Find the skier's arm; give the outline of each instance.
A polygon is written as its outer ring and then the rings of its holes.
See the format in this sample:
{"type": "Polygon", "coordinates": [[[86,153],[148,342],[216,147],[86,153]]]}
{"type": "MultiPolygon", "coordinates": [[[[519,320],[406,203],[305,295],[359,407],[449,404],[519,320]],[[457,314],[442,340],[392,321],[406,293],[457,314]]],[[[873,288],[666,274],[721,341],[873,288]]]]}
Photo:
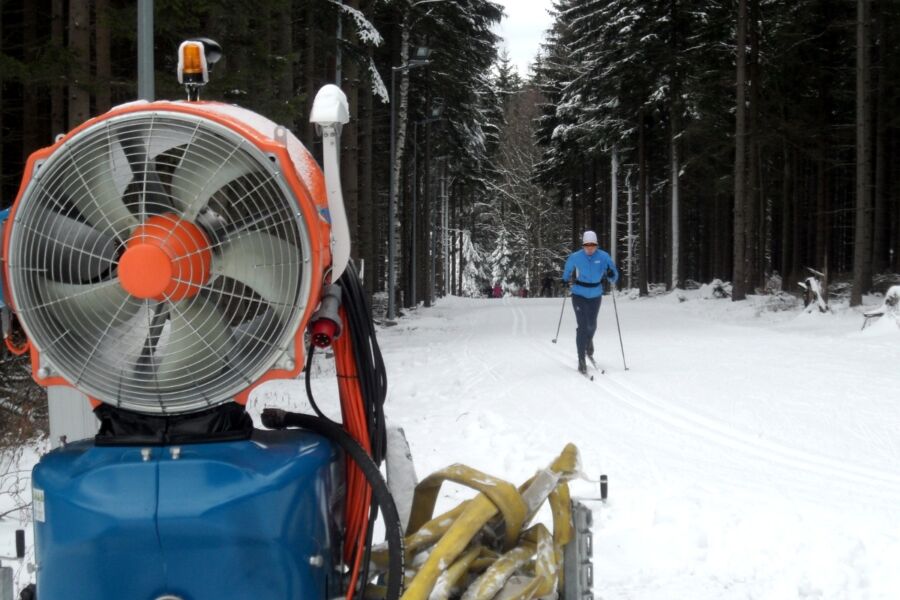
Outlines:
{"type": "Polygon", "coordinates": [[[612,271],[612,276],[610,280],[612,284],[616,284],[619,278],[619,273],[614,262],[610,256],[608,262],[608,269],[612,271]]]}
{"type": "Polygon", "coordinates": [[[564,284],[568,284],[574,267],[574,254],[571,254],[567,259],[564,268],[562,276],[562,281],[564,284]]]}

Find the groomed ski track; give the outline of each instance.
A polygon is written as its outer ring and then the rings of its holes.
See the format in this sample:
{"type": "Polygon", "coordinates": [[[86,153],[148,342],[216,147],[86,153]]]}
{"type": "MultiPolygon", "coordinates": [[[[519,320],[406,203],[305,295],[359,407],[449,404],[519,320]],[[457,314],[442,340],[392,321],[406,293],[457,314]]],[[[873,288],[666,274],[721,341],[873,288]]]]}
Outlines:
{"type": "MultiPolygon", "coordinates": [[[[900,545],[900,401],[900,348],[896,339],[858,335],[859,321],[853,313],[819,318],[797,313],[761,313],[749,303],[693,299],[683,303],[667,298],[629,300],[620,296],[618,304],[629,371],[624,373],[611,300],[603,300],[594,355],[606,374],[587,382],[575,370],[574,317],[567,303],[558,343],[551,343],[562,299],[442,300],[434,309],[420,310],[379,334],[391,380],[387,416],[407,432],[420,477],[453,462],[463,462],[520,484],[571,440],[581,448],[586,476],[610,475],[610,502],[595,511],[595,596],[602,598],[661,598],[900,597],[900,582],[893,572],[900,545]]],[[[585,482],[573,485],[575,495],[596,496],[596,484],[585,482]]],[[[469,494],[449,487],[441,500],[450,503],[469,494]]]]}

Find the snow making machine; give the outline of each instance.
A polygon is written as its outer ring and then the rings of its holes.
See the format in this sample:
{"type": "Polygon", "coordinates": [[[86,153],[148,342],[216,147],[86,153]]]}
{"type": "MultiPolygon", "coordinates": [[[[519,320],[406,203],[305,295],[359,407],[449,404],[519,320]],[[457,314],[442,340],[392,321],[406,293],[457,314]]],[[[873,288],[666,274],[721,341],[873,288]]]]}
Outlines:
{"type": "Polygon", "coordinates": [[[188,92],[188,101],[132,102],[93,118],[31,156],[3,233],[3,294],[14,318],[3,330],[10,351],[30,353],[35,381],[43,385],[73,386],[88,396],[101,427],[94,438],[66,443],[45,455],[33,471],[33,508],[36,581],[21,596],[43,600],[266,600],[356,598],[424,600],[463,596],[467,599],[554,597],[563,588],[569,600],[590,598],[590,512],[570,501],[566,481],[579,473],[577,451],[570,444],[550,466],[519,487],[456,464],[430,476],[403,495],[402,518],[379,469],[388,445],[383,410],[386,379],[365,295],[349,257],[350,240],[340,188],[338,150],[341,127],[348,119],[346,96],[331,84],[317,94],[310,117],[323,137],[323,169],[289,130],[238,106],[199,100],[199,92],[221,50],[209,39],[186,41],[179,50],[179,78],[188,92]],[[309,395],[316,416],[266,409],[259,429],[244,409],[251,391],[266,380],[297,377],[310,363],[315,348],[332,347],[343,423],[326,419],[309,395]],[[444,480],[474,487],[478,496],[441,515],[432,515],[444,480]],[[544,501],[549,499],[554,528],[528,524],[544,501]],[[16,322],[24,335],[25,345],[14,343],[16,322]],[[374,530],[384,531],[386,543],[373,544],[374,530]]]}

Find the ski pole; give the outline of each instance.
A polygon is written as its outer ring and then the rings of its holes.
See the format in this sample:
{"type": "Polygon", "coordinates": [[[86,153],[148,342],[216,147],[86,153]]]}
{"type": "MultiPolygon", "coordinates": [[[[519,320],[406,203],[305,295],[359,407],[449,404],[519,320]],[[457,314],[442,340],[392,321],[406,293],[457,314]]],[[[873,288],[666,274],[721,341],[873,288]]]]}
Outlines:
{"type": "Polygon", "coordinates": [[[552,343],[557,343],[557,341],[560,329],[567,297],[564,291],[563,304],[562,302],[561,312],[558,325],[556,336],[553,338],[552,343]]]}
{"type": "Polygon", "coordinates": [[[629,370],[628,369],[625,359],[624,348],[622,340],[621,331],[619,323],[619,319],[617,310],[616,297],[615,291],[616,291],[615,285],[613,285],[612,292],[613,301],[614,305],[614,310],[616,318],[617,328],[620,342],[620,346],[623,360],[623,366],[625,371],[629,370]]]}

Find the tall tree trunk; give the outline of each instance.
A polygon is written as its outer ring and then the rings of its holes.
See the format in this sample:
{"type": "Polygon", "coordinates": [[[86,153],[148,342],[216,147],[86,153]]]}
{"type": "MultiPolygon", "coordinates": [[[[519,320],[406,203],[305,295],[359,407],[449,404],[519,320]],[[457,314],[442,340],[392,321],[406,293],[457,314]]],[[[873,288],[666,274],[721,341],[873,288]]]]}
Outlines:
{"type": "Polygon", "coordinates": [[[900,197],[896,193],[892,195],[893,200],[892,205],[892,209],[893,221],[890,246],[892,250],[891,254],[892,260],[889,268],[894,272],[900,272],[900,197]]]}
{"type": "MultiPolygon", "coordinates": [[[[462,202],[469,197],[470,191],[458,199],[457,206],[457,234],[458,240],[457,245],[458,249],[459,263],[457,271],[457,284],[456,289],[459,296],[463,296],[463,274],[465,267],[465,257],[463,253],[464,229],[463,220],[464,214],[462,202]]],[[[472,230],[470,229],[470,236],[472,230]]]]}
{"type": "Polygon", "coordinates": [[[633,288],[634,254],[635,249],[634,228],[634,218],[635,212],[634,208],[633,187],[632,183],[631,172],[629,171],[626,181],[627,189],[627,244],[626,248],[627,266],[627,283],[629,290],[633,288]]]}
{"type": "Polygon", "coordinates": [[[642,107],[639,111],[638,123],[639,137],[638,152],[639,156],[638,173],[638,193],[640,205],[639,214],[640,218],[638,235],[640,239],[639,265],[639,292],[641,296],[649,295],[648,281],[649,271],[649,256],[650,244],[648,239],[649,235],[649,195],[647,183],[647,154],[645,129],[646,127],[644,110],[642,107]]]}
{"type": "Polygon", "coordinates": [[[680,242],[680,209],[679,186],[679,175],[680,167],[679,160],[678,139],[680,123],[679,114],[679,109],[676,105],[677,101],[673,98],[670,108],[670,122],[671,126],[670,137],[670,173],[671,213],[670,217],[671,237],[670,276],[669,289],[674,289],[682,286],[683,281],[681,275],[682,266],[680,262],[681,247],[680,242]]]}
{"type": "MultiPolygon", "coordinates": [[[[40,90],[34,80],[33,74],[29,74],[23,82],[22,123],[22,156],[24,164],[30,154],[48,142],[40,130],[39,114],[41,110],[39,99],[40,90]]],[[[36,2],[25,2],[22,9],[23,29],[22,33],[23,41],[23,55],[26,64],[33,64],[36,60],[39,49],[38,32],[38,6],[36,2]]]]}
{"type": "Polygon", "coordinates": [[[596,158],[592,158],[590,162],[590,168],[588,172],[588,176],[587,185],[589,185],[588,197],[590,217],[590,229],[603,235],[602,213],[599,209],[600,200],[598,190],[599,187],[598,182],[599,178],[598,171],[598,162],[596,158]]]}
{"type": "Polygon", "coordinates": [[[767,283],[766,278],[773,270],[773,256],[775,240],[774,229],[774,220],[773,197],[768,193],[767,186],[768,181],[766,176],[769,172],[766,168],[763,158],[766,153],[764,145],[761,141],[758,145],[759,185],[761,203],[762,219],[761,223],[763,244],[762,251],[762,259],[760,266],[761,283],[765,289],[767,283]]]}
{"type": "Polygon", "coordinates": [[[679,179],[680,163],[678,139],[680,135],[681,124],[680,85],[680,75],[678,67],[679,53],[679,13],[677,0],[670,0],[670,36],[669,45],[671,54],[669,111],[670,125],[670,248],[670,278],[667,285],[670,290],[681,286],[683,281],[682,274],[680,236],[681,225],[680,214],[679,179]]]}
{"type": "Polygon", "coordinates": [[[589,219],[588,214],[588,207],[586,175],[587,166],[584,161],[581,161],[578,174],[576,186],[576,196],[578,200],[579,211],[578,214],[579,222],[577,232],[576,231],[578,243],[580,243],[584,230],[588,228],[589,219]]]}
{"type": "Polygon", "coordinates": [[[400,242],[397,247],[397,254],[400,259],[398,266],[401,270],[398,280],[403,283],[398,285],[403,291],[403,305],[407,307],[412,306],[413,297],[412,288],[412,263],[414,255],[414,246],[412,234],[415,227],[413,209],[415,190],[414,172],[416,153],[414,148],[413,153],[407,157],[407,164],[401,173],[403,178],[399,183],[398,200],[398,212],[401,216],[398,220],[399,236],[400,242]]]}
{"type": "MultiPolygon", "coordinates": [[[[61,77],[55,77],[50,86],[50,133],[52,137],[62,133],[66,130],[66,105],[65,88],[61,77]]],[[[56,49],[64,49],[65,43],[64,0],[51,0],[51,46],[56,49]]]]}
{"type": "MultiPolygon", "coordinates": [[[[284,16],[293,14],[293,0],[282,0],[281,5],[277,7],[277,14],[274,19],[277,30],[276,42],[277,54],[285,58],[285,64],[281,65],[275,86],[278,95],[279,105],[284,106],[292,103],[295,95],[294,82],[295,68],[294,41],[293,43],[294,34],[293,19],[284,16]]],[[[292,116],[288,116],[282,121],[293,131],[296,127],[296,119],[292,116]]]]}
{"type": "Polygon", "coordinates": [[[806,230],[801,215],[805,215],[807,207],[801,200],[807,195],[802,193],[810,188],[807,173],[808,161],[797,157],[798,163],[794,167],[794,172],[802,174],[795,177],[795,183],[792,196],[793,214],[792,228],[791,275],[790,280],[792,285],[799,280],[803,261],[805,257],[803,253],[804,245],[803,234],[806,230]]]}
{"type": "MultiPolygon", "coordinates": [[[[889,244],[891,261],[888,268],[894,272],[900,272],[900,194],[897,193],[897,182],[895,177],[891,176],[888,182],[889,195],[891,200],[890,212],[892,221],[889,244]]],[[[896,144],[892,144],[889,150],[889,158],[893,159],[897,154],[897,149],[896,144]]]]}
{"type": "Polygon", "coordinates": [[[738,0],[737,33],[736,47],[737,51],[736,66],[736,114],[734,184],[734,256],[732,300],[737,301],[746,299],[746,274],[745,209],[747,203],[746,174],[745,164],[747,135],[746,116],[746,38],[747,16],[747,0],[738,0]]]}
{"type": "Polygon", "coordinates": [[[730,239],[730,224],[723,214],[726,212],[723,207],[723,202],[719,193],[715,193],[712,199],[712,213],[708,219],[710,235],[710,252],[712,256],[711,267],[711,278],[723,278],[727,279],[726,273],[730,272],[730,266],[725,257],[726,252],[723,247],[725,240],[730,239]]]}
{"type": "Polygon", "coordinates": [[[441,229],[442,233],[441,254],[442,273],[441,284],[441,295],[445,296],[450,293],[449,276],[450,270],[449,253],[449,201],[450,191],[447,180],[447,174],[448,168],[445,160],[444,163],[441,182],[441,229]]]}
{"type": "Polygon", "coordinates": [[[760,85],[759,68],[759,39],[758,30],[759,0],[747,0],[749,11],[748,29],[749,47],[747,70],[750,92],[747,128],[747,164],[746,177],[747,189],[745,195],[745,243],[746,247],[745,268],[746,292],[751,293],[761,284],[762,274],[760,269],[762,249],[761,223],[762,219],[761,200],[759,185],[759,152],[760,130],[759,89],[760,85]]]}
{"type": "MultiPolygon", "coordinates": [[[[408,216],[405,211],[407,203],[400,201],[400,190],[404,188],[403,169],[406,140],[408,113],[409,69],[405,67],[400,73],[400,83],[399,98],[391,97],[391,110],[396,112],[395,120],[396,128],[394,134],[394,153],[392,157],[391,172],[394,188],[390,191],[396,214],[404,214],[405,218],[400,223],[389,222],[388,235],[397,241],[395,247],[394,264],[388,266],[395,271],[388,274],[389,278],[393,276],[397,280],[397,270],[409,258],[403,254],[404,242],[407,231],[403,226],[403,222],[408,222],[408,216]],[[395,232],[395,227],[400,230],[395,232]]],[[[408,64],[410,44],[410,25],[408,12],[404,12],[401,21],[401,30],[399,64],[404,66],[408,64]]],[[[406,282],[408,278],[400,278],[400,282],[406,282]]]]}
{"type": "Polygon", "coordinates": [[[578,232],[580,224],[579,213],[579,208],[576,196],[575,182],[571,181],[569,184],[569,191],[571,214],[571,239],[573,244],[577,243],[576,241],[580,239],[578,232]]]}
{"type": "Polygon", "coordinates": [[[710,256],[710,271],[705,279],[720,278],[728,279],[726,273],[730,272],[730,264],[727,258],[726,240],[730,240],[730,213],[722,199],[722,194],[715,193],[712,198],[712,210],[707,219],[709,235],[709,246],[707,250],[710,256]]]}
{"type": "MultiPolygon", "coordinates": [[[[345,80],[341,86],[346,92],[350,110],[350,122],[343,128],[342,137],[342,144],[344,148],[342,155],[342,165],[343,193],[352,241],[353,257],[358,259],[361,254],[359,241],[361,237],[359,212],[359,125],[358,120],[360,112],[359,106],[360,71],[358,62],[354,57],[347,55],[342,61],[345,80]]],[[[345,4],[355,10],[359,10],[360,6],[359,0],[346,0],[345,4]]]]}
{"type": "Polygon", "coordinates": [[[87,120],[90,115],[89,75],[90,71],[90,0],[71,0],[69,6],[69,46],[71,57],[69,84],[69,130],[87,120]]]}
{"type": "Polygon", "coordinates": [[[831,220],[829,215],[830,195],[829,177],[827,168],[829,140],[827,116],[827,108],[822,114],[820,123],[821,127],[816,153],[816,206],[815,229],[815,249],[814,260],[816,269],[823,269],[825,258],[830,241],[830,229],[829,225],[831,220]]]}
{"type": "Polygon", "coordinates": [[[456,295],[456,277],[457,259],[456,236],[455,230],[456,224],[456,205],[459,201],[459,194],[451,194],[448,200],[449,246],[449,253],[450,267],[449,271],[450,279],[448,290],[451,295],[456,295]]]}
{"type": "MultiPolygon", "coordinates": [[[[6,198],[6,190],[4,184],[6,180],[6,170],[4,160],[4,140],[0,137],[0,198],[6,198]]],[[[0,78],[0,136],[5,131],[4,122],[4,112],[3,107],[5,107],[4,100],[4,87],[2,78],[0,78]]],[[[0,32],[3,32],[3,14],[2,7],[0,7],[0,32]]],[[[2,36],[0,36],[0,54],[5,54],[5,50],[2,36]]]]}
{"type": "Polygon", "coordinates": [[[432,304],[432,290],[431,286],[432,268],[431,250],[434,246],[431,242],[434,234],[434,229],[432,225],[432,206],[431,153],[431,123],[426,123],[425,142],[424,183],[422,203],[420,235],[421,243],[420,249],[421,253],[420,268],[422,294],[419,296],[424,299],[424,305],[429,308],[432,304]]]}
{"type": "Polygon", "coordinates": [[[787,139],[783,139],[783,174],[781,199],[782,203],[781,224],[781,265],[780,269],[783,283],[782,288],[786,291],[793,275],[791,272],[792,258],[791,254],[793,249],[791,234],[791,223],[796,214],[792,199],[793,171],[792,153],[787,139]]]}
{"type": "Polygon", "coordinates": [[[871,135],[869,122],[870,100],[869,31],[870,0],[857,0],[856,99],[856,200],[853,281],[851,296],[851,306],[861,305],[863,293],[870,289],[872,277],[871,269],[872,229],[870,172],[870,151],[871,135]]]}
{"type": "Polygon", "coordinates": [[[611,187],[610,228],[610,241],[609,245],[611,257],[614,263],[617,257],[618,235],[617,231],[618,219],[618,182],[619,158],[617,149],[614,147],[611,154],[611,165],[610,169],[611,175],[611,187]]]}
{"type": "MultiPolygon", "coordinates": [[[[316,15],[318,2],[311,0],[306,0],[305,30],[304,87],[306,94],[306,109],[303,114],[309,116],[318,85],[317,62],[316,50],[317,46],[317,32],[316,15]]],[[[303,142],[311,151],[316,138],[314,125],[305,118],[305,133],[303,142]]]]}
{"type": "MultiPolygon", "coordinates": [[[[365,265],[365,275],[364,279],[366,290],[370,296],[380,287],[379,282],[379,262],[375,256],[383,256],[383,251],[376,251],[375,241],[384,238],[378,234],[381,214],[376,205],[373,174],[374,170],[373,134],[374,122],[374,95],[370,83],[361,88],[363,99],[359,129],[361,133],[360,140],[361,179],[358,183],[359,193],[359,215],[365,215],[365,226],[360,228],[360,253],[365,265]]],[[[369,61],[373,55],[373,50],[370,45],[368,52],[369,61]]]]}
{"type": "Polygon", "coordinates": [[[878,3],[876,7],[879,13],[876,17],[878,42],[876,46],[879,52],[878,61],[878,74],[877,95],[875,105],[876,110],[875,145],[874,208],[874,224],[872,266],[873,273],[880,273],[886,270],[888,259],[888,235],[890,227],[888,209],[888,176],[887,149],[888,137],[887,92],[888,80],[886,58],[888,44],[885,9],[882,3],[878,3]]]}
{"type": "Polygon", "coordinates": [[[111,30],[110,0],[95,0],[95,51],[96,57],[95,98],[96,110],[98,114],[108,111],[112,105],[111,83],[112,79],[111,30]]]}
{"type": "MultiPolygon", "coordinates": [[[[305,22],[309,0],[289,0],[291,23],[289,28],[291,33],[290,48],[292,52],[291,67],[292,90],[291,95],[292,100],[306,93],[305,87],[307,30],[305,22]]],[[[292,130],[301,142],[306,143],[305,137],[307,129],[303,114],[299,109],[307,104],[305,97],[300,104],[293,104],[297,109],[297,115],[291,119],[292,130]]]]}

